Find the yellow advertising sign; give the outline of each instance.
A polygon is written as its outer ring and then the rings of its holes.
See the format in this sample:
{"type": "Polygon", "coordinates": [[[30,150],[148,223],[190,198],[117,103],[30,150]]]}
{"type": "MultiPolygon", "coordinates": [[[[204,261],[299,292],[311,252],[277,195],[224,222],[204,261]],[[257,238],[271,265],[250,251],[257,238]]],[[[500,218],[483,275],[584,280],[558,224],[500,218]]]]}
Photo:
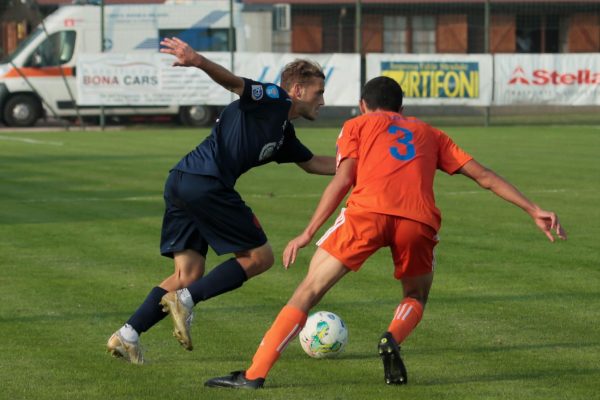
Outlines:
{"type": "Polygon", "coordinates": [[[398,82],[402,87],[406,98],[451,98],[474,99],[479,98],[479,82],[480,74],[478,62],[421,62],[383,61],[381,65],[381,75],[390,77],[398,82]]]}

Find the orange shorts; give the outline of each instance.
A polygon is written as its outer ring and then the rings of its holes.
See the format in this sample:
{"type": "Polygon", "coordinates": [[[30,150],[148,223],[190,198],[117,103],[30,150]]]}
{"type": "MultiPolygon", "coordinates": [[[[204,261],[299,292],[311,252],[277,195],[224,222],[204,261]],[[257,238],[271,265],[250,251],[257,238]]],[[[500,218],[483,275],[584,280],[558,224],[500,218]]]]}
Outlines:
{"type": "Polygon", "coordinates": [[[369,256],[382,247],[390,247],[395,268],[394,273],[395,278],[418,276],[432,273],[434,266],[434,248],[438,242],[436,231],[428,225],[402,217],[348,209],[342,209],[334,224],[316,244],[342,262],[345,266],[354,271],[358,271],[369,256]]]}

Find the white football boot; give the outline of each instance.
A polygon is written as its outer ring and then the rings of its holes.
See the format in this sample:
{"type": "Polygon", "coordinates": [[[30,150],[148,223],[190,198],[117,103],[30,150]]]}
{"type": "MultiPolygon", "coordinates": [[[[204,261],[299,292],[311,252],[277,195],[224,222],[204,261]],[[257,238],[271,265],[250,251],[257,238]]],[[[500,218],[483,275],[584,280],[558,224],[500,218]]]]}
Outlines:
{"type": "Polygon", "coordinates": [[[143,364],[144,362],[143,354],[140,346],[139,341],[131,342],[124,339],[118,330],[109,339],[107,343],[107,351],[114,357],[123,359],[134,364],[143,364]]]}
{"type": "Polygon", "coordinates": [[[189,351],[193,350],[192,340],[190,334],[191,325],[193,318],[193,313],[192,309],[183,304],[180,299],[177,292],[169,292],[163,296],[160,303],[163,307],[163,311],[171,314],[174,326],[173,335],[184,348],[189,351]]]}

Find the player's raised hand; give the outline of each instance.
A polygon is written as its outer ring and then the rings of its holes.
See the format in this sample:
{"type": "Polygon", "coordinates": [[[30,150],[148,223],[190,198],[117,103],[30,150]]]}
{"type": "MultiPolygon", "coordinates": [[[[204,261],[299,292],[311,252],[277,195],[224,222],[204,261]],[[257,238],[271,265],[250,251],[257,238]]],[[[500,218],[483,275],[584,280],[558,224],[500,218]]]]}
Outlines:
{"type": "Polygon", "coordinates": [[[289,242],[284,250],[283,255],[283,264],[286,269],[288,269],[290,265],[294,263],[299,250],[309,244],[312,238],[307,233],[303,233],[289,242]]]}
{"type": "Polygon", "coordinates": [[[558,217],[554,212],[542,210],[536,210],[532,216],[536,224],[540,230],[542,230],[551,242],[554,242],[555,240],[554,234],[559,238],[563,240],[567,240],[567,236],[566,232],[561,225],[558,217]]]}
{"type": "Polygon", "coordinates": [[[202,57],[192,48],[185,42],[178,38],[175,37],[171,38],[164,38],[160,43],[161,47],[159,52],[173,55],[178,59],[173,64],[173,66],[182,66],[187,67],[194,66],[198,67],[202,60],[202,57]]]}

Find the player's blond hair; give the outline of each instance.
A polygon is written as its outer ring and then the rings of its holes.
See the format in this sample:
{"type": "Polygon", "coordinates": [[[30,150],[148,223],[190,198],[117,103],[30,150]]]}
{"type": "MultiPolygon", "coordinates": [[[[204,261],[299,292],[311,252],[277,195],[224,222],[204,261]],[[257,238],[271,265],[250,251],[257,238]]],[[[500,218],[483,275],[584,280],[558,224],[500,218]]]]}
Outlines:
{"type": "Polygon", "coordinates": [[[312,61],[304,59],[296,59],[285,66],[281,74],[281,87],[286,90],[290,90],[295,83],[302,83],[300,84],[308,83],[313,78],[320,78],[324,80],[325,76],[320,65],[312,61]]]}

